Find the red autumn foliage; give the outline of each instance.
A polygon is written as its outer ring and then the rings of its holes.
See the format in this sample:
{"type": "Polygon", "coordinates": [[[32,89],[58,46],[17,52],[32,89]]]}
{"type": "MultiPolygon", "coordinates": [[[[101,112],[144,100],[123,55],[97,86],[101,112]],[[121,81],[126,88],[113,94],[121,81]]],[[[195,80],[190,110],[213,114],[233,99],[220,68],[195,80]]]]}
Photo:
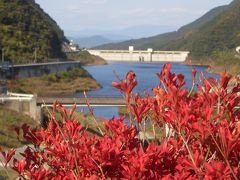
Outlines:
{"type": "Polygon", "coordinates": [[[124,80],[120,80],[120,82],[119,83],[113,82],[112,81],[112,86],[118,89],[119,89],[124,92],[126,97],[126,100],[129,104],[130,100],[130,96],[129,96],[134,88],[137,84],[136,78],[135,78],[136,76],[134,72],[133,71],[129,71],[127,74],[125,79],[124,80]]]}
{"type": "MultiPolygon", "coordinates": [[[[158,75],[161,85],[153,88],[153,96],[146,93],[142,98],[139,94],[133,95],[132,89],[137,85],[135,73],[130,71],[125,78],[118,83],[111,84],[125,93],[126,104],[133,116],[130,127],[123,122],[123,118],[104,121],[105,130],[102,137],[88,135],[81,125],[72,115],[76,107],[71,108],[69,116],[64,106],[54,103],[53,112],[50,117],[48,127],[44,129],[31,130],[27,125],[22,125],[23,137],[34,145],[34,148],[28,146],[22,155],[22,160],[13,159],[12,168],[19,173],[20,177],[36,179],[82,179],[86,178],[93,179],[212,179],[240,179],[240,112],[237,108],[240,104],[240,85],[239,81],[232,88],[228,86],[231,76],[226,73],[222,74],[219,83],[215,79],[202,77],[202,83],[196,84],[196,69],[192,70],[193,84],[197,88],[189,90],[184,88],[185,80],[183,75],[178,75],[170,72],[171,64],[166,64],[158,75]],[[145,120],[151,120],[153,127],[153,131],[155,135],[155,125],[162,127],[163,135],[160,139],[154,139],[150,140],[146,138],[140,139],[139,134],[142,130],[145,135],[145,120]],[[55,116],[56,108],[62,112],[62,121],[58,121],[55,116]],[[167,125],[168,132],[164,130],[167,125]]],[[[6,153],[2,152],[5,159],[4,166],[10,161],[15,151],[10,150],[6,153]]]]}

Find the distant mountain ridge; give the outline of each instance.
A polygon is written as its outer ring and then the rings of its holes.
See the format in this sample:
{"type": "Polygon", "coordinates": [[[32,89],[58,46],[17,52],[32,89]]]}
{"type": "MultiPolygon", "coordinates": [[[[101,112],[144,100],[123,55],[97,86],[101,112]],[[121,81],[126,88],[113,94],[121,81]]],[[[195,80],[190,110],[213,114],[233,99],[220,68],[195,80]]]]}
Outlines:
{"type": "Polygon", "coordinates": [[[36,58],[40,61],[47,61],[52,58],[62,58],[66,56],[62,51],[61,45],[64,41],[68,41],[63,32],[54,20],[46,13],[42,10],[38,4],[36,4],[34,0],[0,0],[0,48],[4,50],[5,59],[11,60],[15,63],[24,63],[32,61],[36,58]]]}
{"type": "Polygon", "coordinates": [[[90,48],[92,47],[101,45],[115,42],[120,42],[118,41],[109,39],[99,35],[93,35],[95,36],[83,37],[70,37],[68,38],[74,41],[74,43],[75,43],[79,45],[81,49],[82,48],[90,48]]]}
{"type": "MultiPolygon", "coordinates": [[[[129,46],[132,45],[137,49],[141,49],[142,50],[151,47],[155,49],[160,49],[164,48],[164,45],[169,42],[180,38],[186,33],[190,31],[194,30],[200,27],[205,23],[210,21],[223,12],[228,8],[228,5],[223,6],[217,7],[211,10],[201,17],[193,22],[181,27],[178,31],[174,31],[165,33],[150,37],[146,38],[134,39],[126,41],[124,41],[120,43],[114,43],[108,44],[101,46],[97,46],[93,48],[102,49],[128,49],[129,46]]],[[[167,50],[169,49],[164,49],[167,50]]]]}
{"type": "Polygon", "coordinates": [[[151,48],[159,50],[186,50],[190,51],[190,58],[194,63],[201,64],[210,64],[217,68],[222,66],[222,69],[226,69],[235,72],[233,73],[240,72],[240,64],[239,59],[236,59],[235,54],[235,48],[240,45],[240,0],[235,0],[228,5],[215,8],[210,11],[195,21],[187,25],[182,27],[177,31],[167,33],[147,38],[138,39],[134,39],[129,41],[101,46],[95,47],[98,49],[128,49],[128,46],[133,45],[137,49],[144,49],[151,48]]]}

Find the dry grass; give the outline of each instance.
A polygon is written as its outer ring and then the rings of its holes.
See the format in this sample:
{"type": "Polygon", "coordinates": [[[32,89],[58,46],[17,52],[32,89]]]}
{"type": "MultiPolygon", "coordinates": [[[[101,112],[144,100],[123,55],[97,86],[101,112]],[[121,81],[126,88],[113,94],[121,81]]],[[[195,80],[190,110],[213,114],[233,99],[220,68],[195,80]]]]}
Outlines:
{"type": "Polygon", "coordinates": [[[26,141],[19,141],[17,137],[17,133],[15,132],[14,128],[19,128],[25,123],[31,126],[31,127],[35,127],[38,126],[38,122],[37,122],[28,116],[17,112],[6,109],[4,107],[0,106],[0,146],[4,149],[21,147],[23,145],[27,143],[26,141]]]}
{"type": "Polygon", "coordinates": [[[5,82],[7,85],[9,90],[13,92],[22,93],[26,93],[37,94],[40,96],[64,95],[74,94],[72,93],[87,91],[101,88],[100,84],[96,82],[96,80],[92,78],[90,74],[84,70],[79,68],[74,68],[74,69],[66,71],[59,72],[54,74],[44,75],[41,77],[22,78],[5,82]]]}
{"type": "Polygon", "coordinates": [[[101,87],[94,79],[87,77],[79,78],[69,81],[64,81],[64,80],[57,82],[51,82],[44,80],[40,78],[35,77],[33,78],[26,78],[17,80],[11,85],[8,84],[12,82],[7,83],[9,88],[10,86],[10,91],[17,92],[22,92],[34,94],[36,93],[40,96],[59,95],[72,94],[78,92],[88,91],[94,89],[98,89],[101,87]]]}
{"type": "Polygon", "coordinates": [[[0,169],[0,180],[11,180],[19,178],[18,177],[18,173],[15,171],[9,168],[5,169],[4,170],[1,166],[0,169]]]}

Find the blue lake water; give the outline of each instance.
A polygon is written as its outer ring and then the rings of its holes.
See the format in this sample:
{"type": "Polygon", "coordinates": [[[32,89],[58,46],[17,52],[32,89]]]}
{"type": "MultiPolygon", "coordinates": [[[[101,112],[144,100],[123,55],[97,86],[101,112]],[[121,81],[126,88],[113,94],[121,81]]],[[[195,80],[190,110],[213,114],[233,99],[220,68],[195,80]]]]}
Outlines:
{"type": "MultiPolygon", "coordinates": [[[[135,92],[142,92],[145,90],[151,94],[151,89],[159,84],[159,80],[156,74],[160,72],[164,64],[165,63],[150,63],[128,62],[109,62],[109,65],[85,66],[84,68],[101,84],[103,88],[99,90],[93,91],[87,93],[89,97],[122,97],[121,92],[115,88],[111,87],[111,82],[115,81],[118,82],[118,81],[113,72],[114,70],[120,79],[123,79],[129,70],[133,70],[135,72],[138,83],[137,87],[135,88],[135,92]]],[[[180,73],[184,75],[187,82],[186,85],[189,88],[191,88],[191,71],[193,67],[197,69],[197,78],[198,80],[199,73],[202,72],[207,75],[215,78],[219,78],[217,74],[211,74],[206,71],[206,67],[202,66],[191,66],[175,63],[172,64],[171,72],[175,72],[176,74],[180,74],[180,73]]],[[[117,107],[95,107],[95,115],[98,117],[112,118],[112,116],[118,116],[118,111],[117,107]]],[[[83,97],[82,93],[77,93],[79,94],[75,94],[75,97],[83,97]]]]}
{"type": "MultiPolygon", "coordinates": [[[[106,119],[110,119],[114,117],[119,117],[118,108],[118,107],[93,107],[95,106],[91,107],[94,109],[94,113],[95,117],[106,119]]],[[[85,113],[89,113],[89,111],[88,107],[77,107],[76,111],[80,112],[80,111],[85,113]]]]}

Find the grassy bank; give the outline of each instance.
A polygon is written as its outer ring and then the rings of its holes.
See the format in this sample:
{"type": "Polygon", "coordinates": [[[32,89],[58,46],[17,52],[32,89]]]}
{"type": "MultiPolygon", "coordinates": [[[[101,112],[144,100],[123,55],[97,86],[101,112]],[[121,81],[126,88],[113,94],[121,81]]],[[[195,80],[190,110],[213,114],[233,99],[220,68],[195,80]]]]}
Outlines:
{"type": "Polygon", "coordinates": [[[81,52],[73,53],[67,53],[67,58],[72,60],[79,61],[83,65],[103,65],[108,63],[102,58],[98,56],[92,55],[87,51],[79,51],[81,52]]]}
{"type": "MultiPolygon", "coordinates": [[[[11,148],[17,148],[27,144],[27,142],[22,140],[23,139],[19,140],[17,137],[17,133],[15,132],[15,128],[19,128],[25,123],[29,125],[33,128],[39,126],[37,122],[28,116],[11,110],[5,109],[4,107],[0,106],[0,147],[4,150],[11,148]]],[[[7,173],[1,166],[0,168],[0,179],[16,179],[18,176],[16,172],[10,169],[6,169],[9,171],[7,173]]]]}
{"type": "Polygon", "coordinates": [[[17,112],[6,109],[4,107],[0,106],[0,144],[1,148],[5,149],[10,148],[15,148],[20,147],[25,144],[27,143],[23,141],[19,141],[17,137],[17,134],[14,129],[17,128],[21,127],[24,123],[26,123],[32,127],[34,127],[38,126],[38,123],[34,120],[28,116],[17,112]]]}
{"type": "Polygon", "coordinates": [[[214,60],[210,61],[211,68],[212,67],[213,67],[213,71],[217,72],[221,72],[225,70],[230,73],[234,75],[239,74],[240,72],[240,57],[237,57],[236,53],[231,51],[225,51],[221,52],[215,52],[212,58],[214,60]]]}
{"type": "Polygon", "coordinates": [[[53,74],[44,75],[40,77],[23,78],[12,80],[6,81],[7,87],[8,85],[8,90],[12,92],[37,94],[40,96],[46,96],[63,95],[74,94],[72,93],[87,91],[101,88],[101,85],[97,83],[87,71],[81,68],[72,68],[74,69],[69,69],[65,71],[58,72],[53,74]]]}
{"type": "Polygon", "coordinates": [[[215,51],[211,56],[207,57],[200,57],[202,58],[190,56],[186,62],[186,64],[206,65],[211,66],[210,71],[216,73],[220,73],[226,70],[228,72],[232,74],[232,75],[236,75],[240,73],[240,56],[236,54],[236,52],[232,50],[233,51],[228,50],[230,51],[215,51]]]}

